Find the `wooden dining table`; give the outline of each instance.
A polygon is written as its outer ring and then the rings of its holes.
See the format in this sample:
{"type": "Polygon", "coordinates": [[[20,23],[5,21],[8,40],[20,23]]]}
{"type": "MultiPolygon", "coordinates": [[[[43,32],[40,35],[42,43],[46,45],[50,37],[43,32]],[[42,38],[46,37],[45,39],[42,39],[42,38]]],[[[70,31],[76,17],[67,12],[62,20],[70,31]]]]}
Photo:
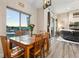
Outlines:
{"type": "Polygon", "coordinates": [[[24,58],[30,58],[30,49],[33,48],[33,44],[35,43],[35,36],[31,36],[33,37],[26,35],[21,36],[11,37],[10,40],[11,43],[16,45],[17,46],[18,46],[24,49],[24,58]]]}

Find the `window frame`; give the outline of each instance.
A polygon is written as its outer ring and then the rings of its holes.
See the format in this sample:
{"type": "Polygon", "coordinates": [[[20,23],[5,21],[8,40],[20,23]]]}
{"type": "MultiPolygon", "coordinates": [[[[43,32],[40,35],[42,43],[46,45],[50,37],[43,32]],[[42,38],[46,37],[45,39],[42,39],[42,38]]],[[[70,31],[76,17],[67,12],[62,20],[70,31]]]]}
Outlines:
{"type": "MultiPolygon", "coordinates": [[[[28,25],[30,24],[30,18],[31,16],[31,15],[22,11],[12,8],[7,6],[6,8],[6,12],[7,10],[7,9],[18,12],[19,13],[18,18],[19,16],[19,24],[18,22],[19,26],[19,28],[18,26],[19,30],[22,30],[22,25],[21,27],[22,22],[21,24],[22,18],[21,14],[22,14],[26,15],[27,26],[28,25]],[[27,18],[27,17],[28,15],[28,18],[27,18]],[[29,20],[27,20],[28,19],[29,19],[29,20]]],[[[6,30],[6,35],[8,35],[7,32],[6,30]]],[[[7,31],[7,27],[6,25],[6,29],[7,31]]],[[[6,20],[7,22],[7,17],[6,20]]],[[[6,13],[7,16],[7,12],[6,13]]],[[[6,24],[7,26],[7,23],[6,24]]]]}
{"type": "Polygon", "coordinates": [[[30,23],[30,19],[31,15],[22,11],[16,9],[8,6],[5,8],[18,12],[19,14],[19,30],[21,30],[21,23],[22,19],[21,18],[21,14],[24,14],[29,16],[29,22],[28,26],[30,23]]]}

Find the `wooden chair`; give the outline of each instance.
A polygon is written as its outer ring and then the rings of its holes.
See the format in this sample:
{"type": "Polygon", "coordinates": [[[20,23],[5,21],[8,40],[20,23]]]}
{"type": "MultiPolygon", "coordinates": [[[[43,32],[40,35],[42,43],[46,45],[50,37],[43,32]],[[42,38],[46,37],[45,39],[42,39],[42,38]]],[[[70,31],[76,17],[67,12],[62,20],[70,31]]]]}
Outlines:
{"type": "Polygon", "coordinates": [[[33,49],[31,49],[31,54],[34,58],[39,56],[42,57],[42,53],[40,52],[42,52],[43,44],[42,36],[38,34],[38,35],[35,36],[36,43],[35,41],[33,49]]]}
{"type": "Polygon", "coordinates": [[[49,33],[47,32],[43,34],[43,40],[45,40],[44,47],[44,52],[43,50],[44,58],[46,54],[47,56],[49,49],[49,33]]]}
{"type": "Polygon", "coordinates": [[[23,52],[24,50],[18,46],[14,47],[15,48],[10,49],[10,40],[6,38],[8,37],[5,36],[0,36],[2,44],[4,55],[5,58],[16,58],[21,57],[24,53],[23,52]]]}
{"type": "Polygon", "coordinates": [[[27,32],[23,30],[19,30],[15,32],[17,37],[18,36],[24,35],[25,32],[27,32]]]}

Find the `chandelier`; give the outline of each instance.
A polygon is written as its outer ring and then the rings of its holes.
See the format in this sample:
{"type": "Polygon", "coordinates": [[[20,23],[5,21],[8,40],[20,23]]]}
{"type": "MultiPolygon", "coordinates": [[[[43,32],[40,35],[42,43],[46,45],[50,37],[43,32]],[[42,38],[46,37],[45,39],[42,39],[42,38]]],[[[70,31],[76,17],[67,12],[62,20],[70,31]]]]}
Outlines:
{"type": "Polygon", "coordinates": [[[51,0],[44,0],[43,3],[43,8],[45,9],[49,7],[50,5],[51,7],[51,0]]]}

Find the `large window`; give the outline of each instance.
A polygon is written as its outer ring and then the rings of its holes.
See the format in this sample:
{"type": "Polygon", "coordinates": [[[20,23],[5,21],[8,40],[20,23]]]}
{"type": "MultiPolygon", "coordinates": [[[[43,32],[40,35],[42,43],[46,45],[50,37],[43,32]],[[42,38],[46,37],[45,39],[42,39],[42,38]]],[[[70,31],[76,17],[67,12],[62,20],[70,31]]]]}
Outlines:
{"type": "Polygon", "coordinates": [[[7,8],[6,15],[7,16],[6,19],[7,19],[6,22],[6,26],[7,36],[10,37],[15,36],[15,32],[18,30],[27,30],[27,27],[30,22],[30,15],[23,12],[19,11],[16,10],[11,8],[7,8]]]}
{"type": "Polygon", "coordinates": [[[21,14],[21,30],[27,30],[27,28],[24,28],[28,26],[29,22],[29,16],[24,14],[21,14]]]}

